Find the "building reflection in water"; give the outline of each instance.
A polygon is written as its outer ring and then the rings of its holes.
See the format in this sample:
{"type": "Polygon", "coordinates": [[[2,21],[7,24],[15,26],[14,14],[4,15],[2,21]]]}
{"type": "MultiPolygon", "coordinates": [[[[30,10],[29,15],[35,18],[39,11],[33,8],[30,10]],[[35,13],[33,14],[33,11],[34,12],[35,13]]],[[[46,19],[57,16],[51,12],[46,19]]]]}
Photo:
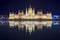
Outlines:
{"type": "Polygon", "coordinates": [[[26,29],[26,33],[28,31],[31,35],[31,32],[34,32],[36,27],[39,29],[43,29],[43,26],[49,28],[51,28],[53,24],[54,25],[58,25],[60,23],[57,21],[0,21],[0,25],[5,25],[3,24],[9,23],[9,27],[12,28],[13,26],[13,28],[18,26],[19,31],[20,29],[24,29],[25,26],[26,29]]]}
{"type": "Polygon", "coordinates": [[[26,31],[30,32],[28,33],[34,32],[35,29],[35,25],[38,29],[42,29],[44,25],[45,26],[48,28],[51,28],[52,22],[53,21],[40,21],[42,22],[36,21],[9,21],[9,24],[10,28],[13,27],[18,26],[18,29],[22,29],[21,28],[23,29],[25,26],[26,30],[26,31]]]}

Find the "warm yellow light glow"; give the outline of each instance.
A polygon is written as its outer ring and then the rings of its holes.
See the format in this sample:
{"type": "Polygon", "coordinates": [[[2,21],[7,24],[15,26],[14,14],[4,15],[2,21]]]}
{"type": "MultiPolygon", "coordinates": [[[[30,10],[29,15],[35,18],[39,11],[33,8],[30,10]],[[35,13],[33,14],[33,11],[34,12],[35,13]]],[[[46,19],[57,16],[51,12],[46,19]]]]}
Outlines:
{"type": "Polygon", "coordinates": [[[37,27],[37,28],[42,30],[43,26],[46,26],[47,28],[51,28],[52,21],[41,21],[43,22],[35,21],[9,21],[10,28],[16,26],[18,26],[19,31],[21,29],[19,28],[24,29],[25,26],[26,30],[26,33],[28,31],[31,35],[31,32],[34,32],[35,28],[36,25],[37,27]]]}
{"type": "Polygon", "coordinates": [[[52,19],[52,16],[51,11],[49,14],[48,12],[45,14],[44,15],[42,11],[37,11],[37,15],[36,16],[35,9],[30,6],[31,7],[27,9],[26,7],[26,11],[24,15],[24,12],[19,10],[18,13],[19,14],[10,13],[9,15],[9,19],[20,19],[18,18],[23,19],[41,19],[39,18],[44,19],[52,19]]]}
{"type": "Polygon", "coordinates": [[[32,10],[31,4],[28,10],[32,10]]]}

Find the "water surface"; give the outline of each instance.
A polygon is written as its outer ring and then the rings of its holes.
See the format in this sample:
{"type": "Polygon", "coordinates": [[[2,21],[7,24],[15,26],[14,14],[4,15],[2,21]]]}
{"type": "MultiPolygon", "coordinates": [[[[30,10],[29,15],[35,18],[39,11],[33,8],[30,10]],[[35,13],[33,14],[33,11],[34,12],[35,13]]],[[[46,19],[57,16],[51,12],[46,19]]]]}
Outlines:
{"type": "Polygon", "coordinates": [[[0,21],[0,40],[59,40],[60,38],[60,22],[58,21],[0,21]]]}

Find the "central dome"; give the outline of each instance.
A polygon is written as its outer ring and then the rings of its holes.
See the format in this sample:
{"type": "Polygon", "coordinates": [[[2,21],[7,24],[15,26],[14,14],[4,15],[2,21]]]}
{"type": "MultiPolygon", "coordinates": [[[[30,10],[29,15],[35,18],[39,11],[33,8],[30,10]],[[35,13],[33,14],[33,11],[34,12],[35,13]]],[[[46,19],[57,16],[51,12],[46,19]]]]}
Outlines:
{"type": "Polygon", "coordinates": [[[32,10],[32,9],[31,5],[28,10],[32,10]]]}

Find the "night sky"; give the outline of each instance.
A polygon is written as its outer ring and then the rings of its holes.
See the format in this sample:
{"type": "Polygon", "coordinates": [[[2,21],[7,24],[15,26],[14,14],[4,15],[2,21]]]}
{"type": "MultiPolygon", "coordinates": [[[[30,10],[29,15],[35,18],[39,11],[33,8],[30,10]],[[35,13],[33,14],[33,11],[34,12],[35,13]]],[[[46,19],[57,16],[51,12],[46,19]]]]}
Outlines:
{"type": "Polygon", "coordinates": [[[7,15],[8,15],[10,11],[13,12],[17,12],[19,10],[24,10],[25,12],[26,6],[28,8],[30,4],[33,8],[35,8],[36,11],[41,10],[43,10],[44,13],[48,12],[52,12],[52,14],[56,15],[54,14],[59,15],[60,15],[60,1],[58,0],[0,0],[0,14],[7,15]]]}

